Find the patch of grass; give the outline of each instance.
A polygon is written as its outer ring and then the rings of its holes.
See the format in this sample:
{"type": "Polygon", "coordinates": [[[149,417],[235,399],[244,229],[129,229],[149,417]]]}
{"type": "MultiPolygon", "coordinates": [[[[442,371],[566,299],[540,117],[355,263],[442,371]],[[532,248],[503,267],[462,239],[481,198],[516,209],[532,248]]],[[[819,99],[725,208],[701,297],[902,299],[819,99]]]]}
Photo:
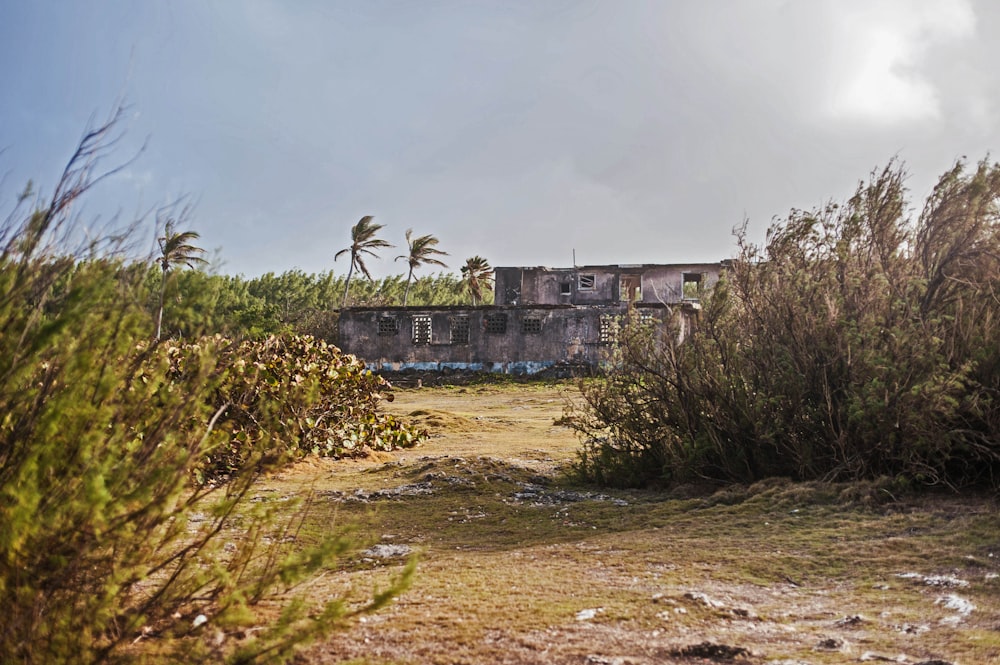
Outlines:
{"type": "MultiPolygon", "coordinates": [[[[307,528],[319,532],[336,522],[357,524],[358,532],[413,547],[421,560],[412,589],[394,604],[337,640],[307,652],[309,662],[338,662],[349,657],[367,663],[584,662],[589,655],[627,658],[636,663],[670,662],[665,653],[704,641],[744,648],[769,659],[786,658],[817,664],[857,660],[864,653],[985,664],[1000,658],[995,631],[1000,624],[999,579],[986,576],[1000,573],[1000,539],[995,500],[988,496],[906,495],[869,501],[873,487],[774,480],[746,487],[706,488],[676,497],[648,491],[612,491],[574,483],[558,463],[573,451],[572,435],[551,426],[561,405],[559,392],[504,393],[490,386],[482,396],[450,389],[422,389],[428,405],[406,404],[402,408],[448,411],[452,399],[467,413],[494,414],[513,422],[490,431],[444,432],[416,452],[400,453],[392,462],[343,463],[307,480],[324,497],[307,528]],[[951,575],[969,585],[943,590],[898,575],[951,575]],[[969,600],[977,608],[963,618],[936,601],[951,592],[969,600]],[[831,639],[841,646],[828,652],[816,646],[831,639]],[[595,610],[593,618],[577,619],[587,609],[595,610]],[[360,488],[367,499],[350,499],[360,488]],[[857,623],[837,623],[857,615],[857,623]]],[[[399,560],[358,563],[330,580],[362,588],[401,565],[399,560]]],[[[287,493],[306,477],[272,481],[287,493]]]]}

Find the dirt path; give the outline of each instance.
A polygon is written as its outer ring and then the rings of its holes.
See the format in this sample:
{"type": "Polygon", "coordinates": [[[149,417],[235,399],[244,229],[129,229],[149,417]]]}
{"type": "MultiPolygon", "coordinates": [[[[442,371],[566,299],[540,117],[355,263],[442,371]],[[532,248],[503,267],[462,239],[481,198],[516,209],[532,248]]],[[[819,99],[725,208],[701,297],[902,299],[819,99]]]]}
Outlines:
{"type": "Polygon", "coordinates": [[[313,529],[351,522],[370,538],[343,571],[315,583],[317,596],[353,588],[364,594],[399,568],[405,556],[417,555],[420,561],[414,586],[391,606],[301,654],[302,663],[503,663],[630,664],[719,662],[805,664],[865,662],[1000,664],[1000,524],[993,499],[946,496],[892,502],[874,487],[768,482],[685,499],[647,492],[618,492],[573,485],[563,474],[578,448],[573,433],[556,424],[571,394],[559,386],[508,386],[400,390],[389,409],[423,424],[433,435],[423,446],[373,460],[306,464],[269,482],[274,491],[300,491],[308,484],[320,498],[313,529]]]}

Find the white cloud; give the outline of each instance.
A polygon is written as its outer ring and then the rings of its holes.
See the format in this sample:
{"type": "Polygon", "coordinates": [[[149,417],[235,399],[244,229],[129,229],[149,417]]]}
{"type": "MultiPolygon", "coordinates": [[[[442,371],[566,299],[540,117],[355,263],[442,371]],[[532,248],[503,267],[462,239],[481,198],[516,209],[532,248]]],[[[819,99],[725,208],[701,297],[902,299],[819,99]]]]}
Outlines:
{"type": "Polygon", "coordinates": [[[845,2],[841,0],[828,6],[834,49],[830,55],[826,111],[834,119],[858,120],[882,124],[915,122],[939,119],[941,107],[937,89],[924,70],[935,46],[969,37],[975,30],[975,15],[967,0],[886,0],[879,2],[864,0],[845,2]]]}

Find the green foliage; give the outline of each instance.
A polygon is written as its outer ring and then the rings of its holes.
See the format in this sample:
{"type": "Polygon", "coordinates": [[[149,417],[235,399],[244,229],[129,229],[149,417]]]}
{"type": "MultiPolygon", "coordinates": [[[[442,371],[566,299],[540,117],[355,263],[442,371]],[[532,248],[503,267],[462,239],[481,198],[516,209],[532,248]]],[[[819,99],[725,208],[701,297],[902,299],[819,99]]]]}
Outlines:
{"type": "Polygon", "coordinates": [[[439,241],[436,237],[430,234],[413,237],[413,229],[408,229],[405,234],[408,247],[408,254],[397,256],[395,260],[405,259],[408,266],[408,272],[403,297],[403,306],[407,306],[409,302],[408,298],[414,271],[424,265],[435,265],[443,267],[447,267],[445,263],[437,257],[442,256],[447,256],[447,252],[437,249],[439,241]]]}
{"type": "Polygon", "coordinates": [[[704,303],[697,329],[681,343],[676,328],[658,333],[627,328],[622,337],[619,362],[606,380],[584,388],[587,405],[574,421],[586,439],[579,468],[593,479],[614,484],[643,484],[698,476],[746,482],[773,475],[804,479],[867,479],[899,477],[922,483],[953,485],[996,481],[1000,463],[1000,241],[1000,167],[983,162],[970,174],[960,164],[943,176],[917,220],[907,219],[903,171],[894,165],[874,174],[845,205],[792,214],[769,230],[766,245],[758,248],[739,236],[740,255],[704,303]]]}
{"type": "Polygon", "coordinates": [[[472,305],[476,305],[484,299],[484,293],[493,285],[493,270],[486,259],[477,255],[467,259],[465,264],[461,268],[461,274],[465,287],[472,299],[472,305]]]}
{"type": "MultiPolygon", "coordinates": [[[[163,223],[164,235],[156,239],[160,253],[156,260],[161,270],[161,280],[159,292],[159,305],[157,313],[155,337],[158,340],[161,336],[165,293],[171,272],[178,266],[186,266],[190,268],[208,263],[202,256],[205,250],[191,243],[201,238],[199,234],[193,231],[176,231],[177,220],[172,217],[167,217],[163,223]]],[[[187,208],[181,214],[182,218],[187,216],[187,208]]]]}
{"type": "MultiPolygon", "coordinates": [[[[333,566],[350,543],[334,534],[308,547],[291,538],[305,519],[308,503],[253,501],[250,492],[258,475],[281,462],[266,431],[259,431],[229,470],[227,482],[197,484],[192,481],[226,436],[228,405],[216,402],[223,395],[237,405],[236,385],[248,395],[293,395],[296,417],[309,411],[307,396],[289,387],[273,387],[275,372],[242,370],[237,348],[222,339],[206,338],[194,345],[149,343],[153,319],[147,304],[157,296],[146,285],[149,265],[126,264],[114,257],[128,233],[72,244],[84,235],[70,214],[71,205],[95,182],[92,173],[111,137],[114,120],[85,136],[49,201],[27,212],[23,195],[0,228],[0,607],[0,653],[6,663],[84,663],[123,660],[282,662],[290,659],[296,646],[334,629],[350,616],[380,607],[407,586],[412,565],[385,591],[347,604],[347,598],[309,599],[294,589],[304,579],[333,566]],[[264,601],[280,601],[281,615],[267,616],[264,601]],[[237,637],[253,625],[253,637],[237,637]]],[[[339,395],[350,395],[363,430],[369,432],[374,385],[353,374],[339,395]]],[[[313,388],[312,397],[338,383],[339,373],[313,388]]]]}
{"type": "MultiPolygon", "coordinates": [[[[227,406],[215,428],[203,471],[211,475],[226,474],[246,466],[264,442],[269,457],[289,459],[309,454],[332,457],[363,456],[374,450],[386,451],[415,446],[427,433],[404,425],[392,416],[379,411],[380,403],[390,387],[385,380],[366,369],[361,361],[320,340],[298,336],[286,336],[226,345],[220,356],[228,371],[211,398],[211,404],[227,406]]],[[[202,343],[173,346],[169,353],[179,359],[188,358],[202,343]]],[[[186,372],[182,362],[176,365],[178,376],[183,376],[186,372]]]]}
{"type": "MultiPolygon", "coordinates": [[[[465,282],[453,274],[439,272],[439,274],[415,278],[409,286],[408,303],[411,306],[462,305],[467,303],[465,282]]],[[[397,306],[403,303],[406,286],[405,278],[401,276],[390,276],[379,280],[364,284],[364,288],[357,288],[350,302],[354,306],[397,306]]],[[[492,302],[492,293],[486,292],[484,296],[484,302],[492,302]]]]}
{"type": "MultiPolygon", "coordinates": [[[[282,334],[308,335],[336,344],[338,315],[334,307],[343,291],[345,280],[328,272],[308,274],[298,270],[266,274],[253,278],[213,274],[198,269],[174,272],[166,284],[163,321],[163,337],[191,339],[205,331],[239,339],[259,339],[282,334]]],[[[409,303],[415,306],[467,304],[466,284],[455,275],[443,273],[415,279],[410,286],[409,303]]],[[[364,280],[352,282],[349,304],[353,306],[395,306],[403,303],[405,279],[397,275],[371,281],[364,280]]],[[[153,317],[158,308],[156,294],[160,283],[159,269],[134,265],[131,270],[146,271],[146,287],[149,294],[143,302],[153,317]]],[[[483,303],[492,303],[492,292],[485,290],[483,303]]]]}
{"type": "Polygon", "coordinates": [[[382,229],[384,225],[373,223],[373,216],[364,216],[351,229],[351,236],[352,242],[351,246],[336,253],[334,257],[335,261],[345,254],[350,256],[350,266],[344,284],[342,306],[346,306],[348,300],[350,283],[354,268],[359,269],[371,282],[372,278],[364,262],[364,256],[378,257],[375,250],[394,247],[390,243],[377,237],[377,233],[382,229]]]}

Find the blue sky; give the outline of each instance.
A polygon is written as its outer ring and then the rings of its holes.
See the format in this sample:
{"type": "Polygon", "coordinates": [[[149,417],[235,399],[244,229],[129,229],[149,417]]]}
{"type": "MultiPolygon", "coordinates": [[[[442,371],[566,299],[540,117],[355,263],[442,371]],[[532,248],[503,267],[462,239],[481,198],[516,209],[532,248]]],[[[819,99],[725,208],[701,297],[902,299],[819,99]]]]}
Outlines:
{"type": "MultiPolygon", "coordinates": [[[[127,104],[123,137],[107,166],[143,153],[86,199],[83,218],[138,217],[185,195],[195,206],[187,226],[199,232],[224,272],[254,275],[291,269],[347,271],[332,255],[349,243],[349,229],[362,215],[373,214],[397,248],[369,265],[378,276],[401,271],[405,229],[436,234],[454,270],[476,253],[499,265],[571,265],[574,249],[578,264],[709,261],[733,256],[732,229],[748,217],[752,239],[760,241],[771,218],[849,196],[860,179],[897,156],[907,164],[916,208],[938,175],[963,155],[975,162],[1000,148],[1000,6],[991,0],[614,0],[559,0],[171,1],[9,1],[0,3],[0,202],[6,211],[29,177],[47,194],[87,125],[105,118],[120,98],[127,104]]],[[[152,215],[142,226],[152,239],[152,215]]]]}

